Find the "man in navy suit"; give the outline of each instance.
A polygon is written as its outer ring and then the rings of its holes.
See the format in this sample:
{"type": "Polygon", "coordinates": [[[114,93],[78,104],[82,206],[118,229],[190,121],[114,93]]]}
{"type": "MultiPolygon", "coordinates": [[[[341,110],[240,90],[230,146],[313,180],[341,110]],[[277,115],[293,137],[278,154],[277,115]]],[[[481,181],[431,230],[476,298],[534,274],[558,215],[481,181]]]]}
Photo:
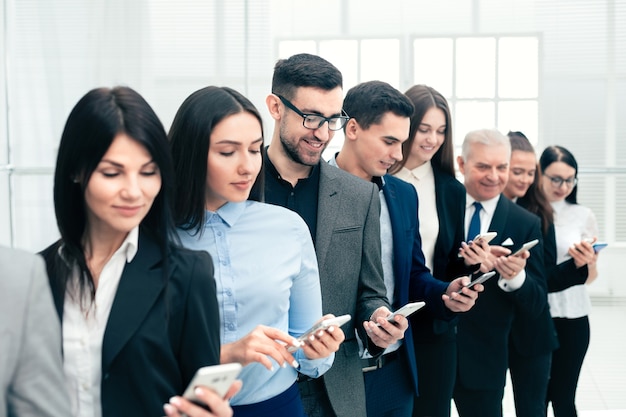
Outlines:
{"type": "Polygon", "coordinates": [[[493,231],[498,233],[489,246],[484,242],[469,244],[463,243],[459,253],[472,264],[480,263],[482,272],[495,269],[499,276],[485,282],[485,291],[473,310],[460,317],[457,329],[458,367],[454,398],[460,417],[501,417],[503,396],[506,376],[509,338],[515,311],[520,311],[532,318],[538,317],[544,309],[547,301],[546,283],[543,274],[543,252],[540,219],[501,195],[508,180],[511,148],[508,138],[496,130],[483,129],[468,133],[463,143],[462,154],[457,159],[467,192],[465,222],[465,228],[468,243],[472,240],[475,234],[493,231]],[[506,256],[512,251],[502,246],[507,245],[514,251],[533,239],[539,239],[539,244],[517,256],[506,256]]]}
{"type": "MultiPolygon", "coordinates": [[[[416,191],[412,185],[386,174],[389,167],[402,159],[402,143],[408,139],[410,122],[414,107],[406,96],[385,82],[372,81],[360,84],[348,91],[344,101],[344,110],[351,118],[344,128],[345,140],[341,151],[330,162],[360,178],[373,182],[378,186],[381,205],[380,226],[384,279],[388,297],[395,310],[410,301],[424,300],[432,311],[440,318],[451,319],[454,312],[467,311],[473,306],[478,292],[463,288],[463,295],[455,293],[469,281],[468,277],[459,278],[450,283],[439,281],[433,277],[424,262],[418,224],[418,203],[416,191]]],[[[411,416],[414,396],[417,392],[417,375],[412,332],[405,332],[405,339],[388,347],[382,356],[374,358],[361,346],[368,416],[411,416]]]]}

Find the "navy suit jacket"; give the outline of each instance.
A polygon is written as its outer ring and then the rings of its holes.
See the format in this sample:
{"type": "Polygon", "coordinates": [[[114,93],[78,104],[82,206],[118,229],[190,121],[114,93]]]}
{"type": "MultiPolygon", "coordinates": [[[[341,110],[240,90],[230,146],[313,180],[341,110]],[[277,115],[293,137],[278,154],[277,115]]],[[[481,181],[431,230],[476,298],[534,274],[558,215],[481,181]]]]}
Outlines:
{"type": "MultiPolygon", "coordinates": [[[[164,274],[164,262],[159,246],[140,232],[137,252],[132,262],[125,264],[105,330],[102,348],[102,365],[101,398],[103,417],[130,415],[159,416],[163,414],[162,406],[172,395],[181,395],[197,369],[203,366],[219,364],[220,354],[220,324],[212,262],[209,253],[176,248],[172,250],[168,260],[168,273],[164,274]]],[[[64,261],[58,256],[59,241],[41,252],[46,262],[57,312],[62,321],[65,290],[58,287],[56,278],[58,263],[64,261]]]]}
{"type": "MultiPolygon", "coordinates": [[[[421,247],[421,237],[419,231],[418,208],[418,197],[414,187],[410,183],[385,174],[383,192],[389,211],[393,235],[393,262],[395,281],[394,310],[410,301],[424,300],[434,314],[440,318],[452,319],[455,315],[446,308],[441,297],[446,291],[448,283],[435,279],[425,265],[423,253],[421,247]]],[[[417,395],[417,377],[413,333],[410,329],[405,332],[402,347],[407,355],[415,391],[417,395]]]]}
{"type": "Polygon", "coordinates": [[[544,268],[542,237],[539,218],[501,195],[488,230],[498,232],[497,236],[490,244],[499,245],[509,237],[514,243],[511,249],[515,250],[530,240],[539,239],[540,243],[530,250],[531,255],[526,264],[526,278],[521,288],[511,292],[505,292],[498,285],[498,276],[487,281],[483,292],[472,309],[459,317],[457,338],[458,354],[458,382],[468,389],[483,390],[504,389],[508,359],[509,336],[515,344],[522,344],[521,334],[511,334],[512,323],[516,313],[523,314],[531,321],[545,314],[547,303],[547,287],[543,272],[544,268]]]}

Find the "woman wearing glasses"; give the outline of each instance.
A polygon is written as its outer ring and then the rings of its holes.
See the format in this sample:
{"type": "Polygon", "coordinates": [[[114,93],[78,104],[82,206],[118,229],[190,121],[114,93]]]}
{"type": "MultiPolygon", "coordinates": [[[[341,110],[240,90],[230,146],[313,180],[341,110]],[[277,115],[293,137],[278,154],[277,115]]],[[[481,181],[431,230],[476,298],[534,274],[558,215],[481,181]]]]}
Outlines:
{"type": "MultiPolygon", "coordinates": [[[[543,191],[554,211],[557,263],[560,264],[572,258],[577,268],[587,268],[587,283],[592,282],[597,276],[596,260],[597,256],[592,247],[598,233],[597,223],[594,215],[590,209],[577,203],[577,163],[573,155],[566,149],[560,146],[550,146],[543,151],[539,162],[542,176],[540,184],[543,191]]],[[[548,388],[547,403],[552,402],[554,416],[576,416],[575,396],[578,379],[584,358],[588,347],[590,334],[588,316],[591,306],[585,284],[571,286],[561,291],[553,292],[547,295],[560,346],[553,353],[550,377],[548,388]]]]}

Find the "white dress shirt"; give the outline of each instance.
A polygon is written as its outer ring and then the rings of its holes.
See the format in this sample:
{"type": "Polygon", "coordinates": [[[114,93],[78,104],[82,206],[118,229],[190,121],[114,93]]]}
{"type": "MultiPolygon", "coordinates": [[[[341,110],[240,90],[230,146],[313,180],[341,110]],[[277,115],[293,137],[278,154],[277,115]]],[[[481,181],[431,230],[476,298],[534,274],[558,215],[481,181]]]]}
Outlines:
{"type": "MultiPolygon", "coordinates": [[[[481,201],[482,209],[479,215],[481,223],[480,232],[481,234],[490,231],[489,228],[499,200],[501,198],[507,198],[500,195],[489,200],[481,201]]],[[[518,289],[524,284],[526,276],[525,269],[522,269],[516,276],[511,279],[507,280],[501,277],[498,279],[498,285],[504,292],[512,292],[518,289]]],[[[464,235],[467,236],[470,222],[472,215],[474,214],[475,208],[473,204],[476,200],[467,193],[466,198],[465,220],[464,227],[464,235]]],[[[513,242],[514,245],[521,246],[524,242],[513,242]]],[[[502,241],[510,240],[509,237],[502,236],[502,241]]]]}
{"type": "Polygon", "coordinates": [[[63,322],[62,329],[63,336],[64,370],[73,417],[100,417],[102,413],[101,401],[102,345],[107,322],[123,270],[127,262],[131,262],[137,252],[138,242],[138,227],[135,227],[127,236],[122,244],[103,268],[98,280],[98,284],[94,300],[90,304],[89,295],[83,298],[82,307],[78,296],[77,276],[78,270],[74,269],[73,281],[69,282],[64,302],[63,322]]]}
{"type": "Polygon", "coordinates": [[[404,167],[398,172],[394,176],[412,184],[417,191],[419,203],[418,208],[419,228],[422,241],[422,250],[424,254],[426,266],[432,271],[433,270],[434,252],[437,239],[439,232],[439,221],[436,203],[435,182],[434,174],[431,162],[430,161],[410,170],[404,167]]]}
{"type": "MultiPolygon", "coordinates": [[[[557,265],[569,259],[568,251],[569,247],[585,238],[598,237],[598,228],[595,216],[588,207],[561,201],[551,203],[554,213],[554,220],[557,254],[557,265]]],[[[580,284],[561,291],[548,294],[548,300],[552,317],[568,318],[572,319],[586,316],[590,313],[591,307],[590,299],[585,284],[580,284]]]]}

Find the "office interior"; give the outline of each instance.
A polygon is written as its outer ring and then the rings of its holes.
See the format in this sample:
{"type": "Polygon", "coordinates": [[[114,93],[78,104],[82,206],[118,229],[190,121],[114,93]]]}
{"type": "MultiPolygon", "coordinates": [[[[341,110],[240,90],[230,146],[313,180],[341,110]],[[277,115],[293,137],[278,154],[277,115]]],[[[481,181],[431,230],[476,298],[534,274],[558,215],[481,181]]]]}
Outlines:
{"type": "MultiPolygon", "coordinates": [[[[623,317],[626,306],[626,280],[621,272],[626,246],[626,0],[320,0],[313,2],[289,0],[88,0],[0,0],[0,244],[37,252],[58,238],[52,199],[52,183],[56,152],[65,120],[77,100],[90,89],[101,86],[127,85],[139,91],[153,107],[167,130],[184,97],[206,85],[231,86],[250,98],[263,114],[266,141],[274,127],[265,106],[275,60],[300,52],[318,53],[336,65],[344,75],[344,91],[362,81],[381,79],[404,91],[414,84],[427,84],[442,92],[451,103],[455,148],[457,152],[467,131],[487,127],[525,132],[539,153],[548,145],[559,144],[572,151],[579,163],[579,202],[593,209],[599,224],[599,240],[609,243],[599,258],[599,277],[589,288],[595,308],[611,310],[607,317],[623,317]]],[[[342,136],[337,134],[326,155],[340,149],[342,136]]],[[[626,407],[625,400],[602,405],[607,410],[626,407]]],[[[592,349],[595,325],[610,325],[592,319],[592,349]]],[[[624,372],[617,386],[626,393],[624,372]]]]}

